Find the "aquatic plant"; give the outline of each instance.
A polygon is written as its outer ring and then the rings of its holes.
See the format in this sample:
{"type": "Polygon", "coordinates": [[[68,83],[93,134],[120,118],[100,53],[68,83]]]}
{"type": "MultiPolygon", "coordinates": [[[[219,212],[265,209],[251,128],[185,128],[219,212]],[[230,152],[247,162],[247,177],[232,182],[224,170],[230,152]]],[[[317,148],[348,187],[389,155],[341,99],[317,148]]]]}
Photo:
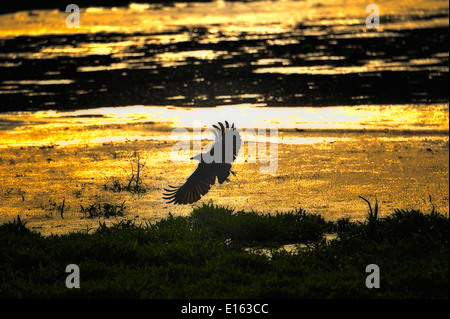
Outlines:
{"type": "Polygon", "coordinates": [[[124,207],[125,201],[123,201],[121,205],[116,205],[108,203],[95,203],[88,206],[84,208],[80,203],[81,211],[87,218],[94,218],[101,217],[108,218],[113,217],[124,216],[125,206],[124,207]]]}

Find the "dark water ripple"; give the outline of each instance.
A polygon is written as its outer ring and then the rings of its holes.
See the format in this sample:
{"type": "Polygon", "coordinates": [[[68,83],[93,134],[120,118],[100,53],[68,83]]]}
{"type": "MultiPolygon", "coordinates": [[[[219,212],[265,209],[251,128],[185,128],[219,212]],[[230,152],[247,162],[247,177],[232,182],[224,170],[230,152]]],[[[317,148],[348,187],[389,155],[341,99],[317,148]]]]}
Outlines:
{"type": "Polygon", "coordinates": [[[219,32],[212,34],[211,26],[183,27],[165,32],[151,33],[112,33],[23,36],[0,39],[0,102],[2,111],[49,109],[67,109],[131,105],[170,105],[194,107],[249,103],[271,106],[318,106],[380,104],[432,103],[448,102],[449,31],[447,27],[396,30],[388,32],[366,32],[363,37],[358,34],[340,33],[328,26],[299,24],[288,32],[273,34],[255,34],[243,32],[232,38],[219,32]],[[139,38],[139,44],[126,46],[121,52],[100,53],[94,52],[66,54],[54,49],[72,46],[79,49],[94,44],[120,44],[126,41],[136,42],[139,38]],[[167,43],[151,41],[160,36],[179,39],[167,43]],[[213,35],[216,41],[208,41],[213,35]],[[203,56],[195,56],[203,50],[203,56]]]}

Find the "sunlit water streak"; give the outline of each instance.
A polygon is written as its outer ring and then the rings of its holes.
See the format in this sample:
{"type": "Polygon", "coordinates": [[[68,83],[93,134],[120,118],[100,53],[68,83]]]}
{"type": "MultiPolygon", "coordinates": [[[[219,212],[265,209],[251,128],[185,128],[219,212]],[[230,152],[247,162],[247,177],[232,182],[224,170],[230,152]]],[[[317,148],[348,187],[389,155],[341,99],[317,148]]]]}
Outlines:
{"type": "Polygon", "coordinates": [[[397,135],[409,133],[448,134],[449,120],[449,105],[400,105],[384,106],[370,105],[354,107],[298,108],[284,107],[261,107],[250,105],[225,106],[214,108],[195,108],[189,109],[173,107],[135,106],[91,109],[65,112],[59,111],[13,112],[0,114],[0,147],[40,145],[69,145],[84,143],[122,142],[128,140],[167,139],[171,129],[178,127],[192,128],[200,125],[203,129],[223,120],[236,123],[236,127],[286,130],[293,129],[299,131],[311,130],[318,131],[354,131],[391,132],[397,135]],[[139,123],[157,123],[166,126],[160,137],[143,130],[139,130],[139,123]],[[127,125],[134,130],[123,130],[127,125]],[[121,124],[115,130],[110,127],[121,124]],[[73,133],[73,128],[77,128],[77,134],[73,133]],[[41,133],[31,134],[34,130],[41,133]],[[53,132],[48,135],[43,132],[53,132]]]}
{"type": "MultiPolygon", "coordinates": [[[[4,15],[0,21],[0,36],[34,35],[66,33],[127,32],[149,32],[164,30],[168,27],[208,25],[214,26],[218,37],[222,32],[226,34],[237,34],[248,31],[252,33],[275,34],[284,32],[300,21],[308,25],[332,25],[338,30],[348,30],[352,27],[364,24],[367,16],[365,9],[367,5],[374,2],[365,0],[351,1],[342,0],[330,1],[325,4],[318,0],[311,1],[266,1],[236,2],[216,1],[204,3],[174,3],[174,5],[161,8],[159,5],[145,4],[132,4],[128,7],[115,7],[109,8],[93,7],[81,10],[81,19],[80,28],[68,29],[65,24],[67,13],[54,10],[34,10],[31,15],[27,12],[12,13],[4,15]]],[[[444,1],[396,1],[390,0],[377,4],[385,17],[388,24],[383,28],[390,29],[402,29],[416,27],[416,23],[419,19],[423,25],[435,26],[448,24],[448,19],[442,15],[448,14],[448,4],[444,1]],[[403,18],[397,20],[398,15],[403,18]]],[[[211,37],[210,41],[216,41],[217,37],[211,37]]]]}

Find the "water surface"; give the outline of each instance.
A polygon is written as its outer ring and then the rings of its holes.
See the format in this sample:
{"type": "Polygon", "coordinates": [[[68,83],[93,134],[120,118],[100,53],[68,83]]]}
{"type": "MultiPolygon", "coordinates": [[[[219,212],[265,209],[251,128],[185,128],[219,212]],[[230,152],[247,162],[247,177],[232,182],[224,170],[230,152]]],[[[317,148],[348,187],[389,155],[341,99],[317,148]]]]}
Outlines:
{"type": "Polygon", "coordinates": [[[57,10],[21,11],[0,16],[0,67],[1,71],[0,94],[3,110],[46,109],[73,109],[110,106],[145,105],[211,107],[220,105],[251,104],[263,106],[331,106],[373,104],[448,103],[448,3],[444,1],[383,1],[380,5],[380,27],[371,29],[366,26],[366,7],[371,1],[285,1],[176,3],[172,6],[131,4],[127,7],[93,7],[80,9],[80,28],[67,28],[65,21],[68,14],[57,10]]]}

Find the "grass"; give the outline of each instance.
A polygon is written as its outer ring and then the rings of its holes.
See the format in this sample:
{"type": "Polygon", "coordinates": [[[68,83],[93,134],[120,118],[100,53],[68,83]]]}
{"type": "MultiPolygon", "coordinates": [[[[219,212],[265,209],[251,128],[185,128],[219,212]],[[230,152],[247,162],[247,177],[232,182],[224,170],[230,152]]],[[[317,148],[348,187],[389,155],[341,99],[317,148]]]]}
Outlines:
{"type": "Polygon", "coordinates": [[[123,191],[127,191],[133,194],[137,194],[139,199],[141,194],[145,193],[146,189],[143,182],[142,175],[142,171],[144,170],[147,160],[142,162],[139,152],[135,151],[129,158],[131,172],[129,175],[128,181],[126,185],[121,183],[118,179],[114,179],[110,187],[108,183],[104,184],[104,190],[110,190],[114,192],[119,193],[123,191]]]}
{"type": "Polygon", "coordinates": [[[368,222],[353,222],[348,219],[341,219],[334,222],[324,220],[320,215],[309,214],[302,210],[272,214],[236,212],[229,208],[208,204],[194,209],[187,217],[168,217],[155,223],[137,224],[131,221],[121,221],[108,227],[102,222],[93,233],[79,232],[45,237],[28,229],[20,218],[0,226],[0,273],[1,279],[0,298],[396,298],[449,298],[449,218],[434,211],[426,214],[419,211],[396,210],[391,216],[376,219],[376,228],[368,222]],[[368,264],[377,264],[380,269],[380,289],[368,289],[365,285],[366,275],[365,270],[368,264]],[[67,289],[65,267],[70,264],[77,264],[80,269],[80,289],[67,289]],[[306,244],[293,253],[277,249],[285,244],[306,244]],[[248,252],[248,248],[264,247],[271,251],[270,256],[248,252]],[[322,236],[333,231],[337,238],[326,242],[322,236]]]}

